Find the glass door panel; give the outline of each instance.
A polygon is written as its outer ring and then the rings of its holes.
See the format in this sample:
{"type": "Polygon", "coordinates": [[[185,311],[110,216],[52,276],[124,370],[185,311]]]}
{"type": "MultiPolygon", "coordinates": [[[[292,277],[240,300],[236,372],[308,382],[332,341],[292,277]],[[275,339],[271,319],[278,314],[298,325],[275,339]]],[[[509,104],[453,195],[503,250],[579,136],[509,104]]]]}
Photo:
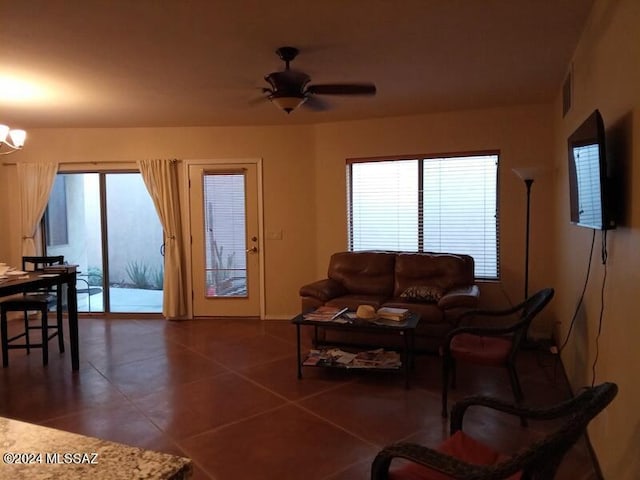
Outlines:
{"type": "Polygon", "coordinates": [[[105,306],[103,294],[104,286],[101,233],[101,214],[99,180],[99,173],[86,173],[84,174],[58,174],[55,181],[44,218],[46,245],[46,254],[51,255],[63,255],[67,263],[78,265],[79,272],[77,285],[78,295],[78,312],[105,312],[105,306]]]}
{"type": "Polygon", "coordinates": [[[46,253],[50,255],[64,255],[66,263],[79,265],[78,296],[78,308],[80,312],[161,313],[163,300],[163,258],[161,252],[163,240],[163,231],[151,199],[139,173],[62,173],[57,176],[43,221],[46,243],[46,253]]]}
{"type": "Polygon", "coordinates": [[[162,311],[163,293],[163,257],[161,252],[163,241],[163,231],[151,198],[139,173],[110,173],[105,175],[106,209],[106,230],[108,250],[108,276],[110,312],[140,312],[155,313],[162,311]]]}
{"type": "Polygon", "coordinates": [[[206,288],[205,293],[206,297],[247,297],[246,236],[245,187],[244,173],[213,173],[205,172],[203,180],[203,207],[205,214],[205,249],[206,261],[205,276],[206,288]]]}

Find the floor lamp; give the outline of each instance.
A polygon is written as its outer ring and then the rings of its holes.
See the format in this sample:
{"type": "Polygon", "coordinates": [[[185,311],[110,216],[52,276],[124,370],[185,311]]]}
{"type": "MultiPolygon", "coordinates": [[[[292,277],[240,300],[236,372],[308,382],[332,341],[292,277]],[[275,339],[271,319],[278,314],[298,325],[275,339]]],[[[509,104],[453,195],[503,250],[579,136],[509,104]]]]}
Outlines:
{"type": "Polygon", "coordinates": [[[529,264],[529,252],[530,230],[530,206],[531,188],[536,174],[539,173],[539,168],[533,167],[526,168],[514,168],[512,169],[515,174],[524,181],[526,188],[526,223],[525,246],[525,259],[524,282],[524,299],[528,299],[528,286],[529,264]]]}

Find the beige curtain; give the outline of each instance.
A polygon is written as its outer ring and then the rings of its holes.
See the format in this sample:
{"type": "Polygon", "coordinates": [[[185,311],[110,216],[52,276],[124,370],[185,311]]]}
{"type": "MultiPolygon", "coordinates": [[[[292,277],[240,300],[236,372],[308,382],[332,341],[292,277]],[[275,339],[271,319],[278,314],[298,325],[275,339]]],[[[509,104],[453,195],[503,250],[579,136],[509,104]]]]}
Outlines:
{"type": "Polygon", "coordinates": [[[152,199],[164,230],[165,249],[164,264],[164,290],[163,315],[169,319],[175,319],[186,315],[186,304],[185,287],[183,277],[181,223],[177,169],[177,160],[145,160],[137,162],[143,179],[152,199]]]}
{"type": "Polygon", "coordinates": [[[58,163],[24,163],[20,162],[16,164],[20,191],[21,205],[21,223],[22,245],[22,255],[27,256],[36,255],[36,245],[34,239],[39,223],[46,208],[58,168],[58,163]]]}

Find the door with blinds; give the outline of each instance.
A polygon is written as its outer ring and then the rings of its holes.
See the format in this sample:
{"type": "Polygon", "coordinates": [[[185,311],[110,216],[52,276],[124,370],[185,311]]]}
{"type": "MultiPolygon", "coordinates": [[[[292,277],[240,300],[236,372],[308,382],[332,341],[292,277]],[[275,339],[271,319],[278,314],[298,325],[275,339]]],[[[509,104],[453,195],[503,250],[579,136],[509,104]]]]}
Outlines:
{"type": "Polygon", "coordinates": [[[234,164],[230,165],[190,165],[189,170],[192,276],[194,317],[259,317],[261,289],[260,280],[259,220],[258,205],[258,185],[257,164],[234,164]]]}

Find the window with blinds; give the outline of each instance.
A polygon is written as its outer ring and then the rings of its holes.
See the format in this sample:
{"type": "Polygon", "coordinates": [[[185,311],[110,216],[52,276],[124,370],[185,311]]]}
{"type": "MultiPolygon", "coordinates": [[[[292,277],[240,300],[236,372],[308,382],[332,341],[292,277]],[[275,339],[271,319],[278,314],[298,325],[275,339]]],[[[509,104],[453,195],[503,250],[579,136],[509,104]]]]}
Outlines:
{"type": "Polygon", "coordinates": [[[497,279],[499,275],[497,193],[498,153],[477,155],[461,155],[446,157],[382,160],[348,160],[347,165],[349,246],[351,251],[376,250],[462,253],[474,256],[476,278],[497,279]]]}
{"type": "Polygon", "coordinates": [[[205,218],[206,297],[247,297],[246,233],[245,176],[243,171],[238,172],[205,172],[203,180],[203,195],[205,218]]]}

